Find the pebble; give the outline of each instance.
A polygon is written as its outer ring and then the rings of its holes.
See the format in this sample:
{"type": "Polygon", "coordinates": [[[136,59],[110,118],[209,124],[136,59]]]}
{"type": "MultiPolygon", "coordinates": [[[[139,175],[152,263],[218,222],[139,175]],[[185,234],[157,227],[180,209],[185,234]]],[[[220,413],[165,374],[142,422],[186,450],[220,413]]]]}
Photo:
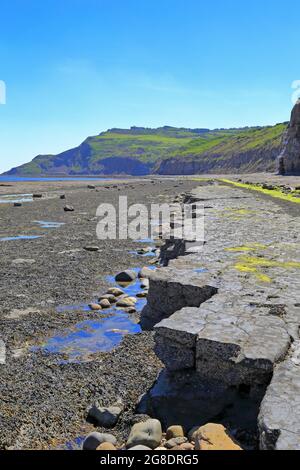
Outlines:
{"type": "Polygon", "coordinates": [[[187,442],[187,438],[182,436],[181,437],[177,437],[167,440],[166,444],[165,442],[165,447],[169,449],[181,444],[183,444],[187,442]]]}
{"type": "Polygon", "coordinates": [[[107,299],[110,303],[111,304],[115,303],[117,299],[113,294],[104,294],[100,296],[99,300],[107,299]]]}
{"type": "Polygon", "coordinates": [[[172,439],[173,438],[184,437],[184,431],[182,426],[178,425],[173,425],[169,427],[168,426],[166,433],[166,440],[172,439]]]}
{"type": "Polygon", "coordinates": [[[136,279],[137,275],[135,271],[130,270],[126,270],[119,273],[115,276],[115,280],[118,282],[131,282],[136,279]]]}
{"type": "Polygon", "coordinates": [[[94,303],[90,303],[89,306],[90,309],[93,310],[100,310],[102,309],[101,305],[94,303]]]}
{"type": "Polygon", "coordinates": [[[138,292],[136,295],[137,297],[142,298],[147,297],[148,293],[149,292],[145,290],[145,291],[138,292]]]}
{"type": "Polygon", "coordinates": [[[102,299],[101,301],[100,299],[99,305],[103,308],[109,308],[111,305],[108,299],[102,299]]]}
{"type": "Polygon", "coordinates": [[[92,431],[85,439],[82,446],[83,450],[96,450],[99,445],[105,442],[108,442],[114,445],[116,445],[117,441],[115,437],[113,435],[105,433],[93,432],[92,431]]]}
{"type": "Polygon", "coordinates": [[[112,287],[107,290],[108,295],[109,294],[111,294],[117,297],[124,294],[124,291],[121,289],[116,287],[112,287]]]}
{"type": "Polygon", "coordinates": [[[67,205],[64,207],[64,210],[65,212],[74,211],[74,210],[73,206],[67,205]]]}
{"type": "Polygon", "coordinates": [[[99,247],[98,246],[94,246],[90,245],[92,246],[85,246],[84,248],[86,251],[95,252],[99,251],[99,247]]]}
{"type": "Polygon", "coordinates": [[[116,306],[121,307],[129,307],[134,306],[135,302],[136,304],[136,299],[132,297],[125,297],[123,298],[118,300],[116,304],[116,306]]]}
{"type": "Polygon", "coordinates": [[[154,449],[160,445],[162,437],[162,432],[161,423],[156,419],[148,419],[147,421],[134,424],[131,430],[126,446],[131,449],[139,445],[146,446],[149,448],[154,449]]]}

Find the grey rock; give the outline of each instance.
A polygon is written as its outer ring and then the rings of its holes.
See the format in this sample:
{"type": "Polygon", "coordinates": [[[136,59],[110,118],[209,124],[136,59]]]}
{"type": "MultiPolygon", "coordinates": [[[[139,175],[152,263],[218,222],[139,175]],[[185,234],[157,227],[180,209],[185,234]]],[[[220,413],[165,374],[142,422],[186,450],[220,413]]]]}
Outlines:
{"type": "Polygon", "coordinates": [[[167,449],[170,449],[176,446],[184,443],[187,442],[187,438],[185,437],[178,437],[176,438],[172,438],[167,441],[166,442],[164,445],[167,449]]]}
{"type": "Polygon", "coordinates": [[[70,212],[74,211],[74,207],[70,205],[66,205],[64,208],[65,213],[66,212],[70,212]]]}
{"type": "Polygon", "coordinates": [[[109,300],[105,298],[99,301],[99,305],[104,309],[106,308],[110,308],[111,304],[109,300]]]}
{"type": "Polygon", "coordinates": [[[108,442],[114,445],[118,444],[117,443],[117,439],[112,435],[110,434],[95,432],[91,432],[85,439],[82,446],[83,450],[96,450],[99,445],[105,442],[108,442]]]}
{"type": "Polygon", "coordinates": [[[94,404],[88,413],[88,421],[92,422],[99,426],[107,428],[113,428],[116,424],[122,412],[122,408],[118,406],[102,407],[96,404],[94,404]]]}
{"type": "Polygon", "coordinates": [[[139,272],[138,275],[139,278],[148,278],[153,274],[153,270],[150,269],[146,267],[142,267],[139,272]]]}
{"type": "Polygon", "coordinates": [[[115,280],[118,282],[131,282],[136,279],[137,275],[135,271],[131,270],[126,270],[119,273],[115,276],[115,280]]]}
{"type": "Polygon", "coordinates": [[[130,448],[131,451],[140,450],[144,451],[147,450],[151,450],[153,449],[144,445],[136,445],[130,448]]]}
{"type": "Polygon", "coordinates": [[[85,246],[84,248],[86,251],[95,252],[99,251],[99,247],[94,245],[87,245],[89,246],[85,246]]]}
{"type": "Polygon", "coordinates": [[[116,295],[110,294],[104,294],[99,297],[99,300],[107,299],[110,303],[111,304],[115,303],[117,299],[115,296],[116,295]]]}
{"type": "Polygon", "coordinates": [[[152,449],[156,448],[160,444],[162,437],[162,430],[160,422],[156,419],[150,419],[144,422],[137,423],[132,427],[127,443],[127,447],[131,448],[135,446],[140,445],[146,446],[152,449]]]}

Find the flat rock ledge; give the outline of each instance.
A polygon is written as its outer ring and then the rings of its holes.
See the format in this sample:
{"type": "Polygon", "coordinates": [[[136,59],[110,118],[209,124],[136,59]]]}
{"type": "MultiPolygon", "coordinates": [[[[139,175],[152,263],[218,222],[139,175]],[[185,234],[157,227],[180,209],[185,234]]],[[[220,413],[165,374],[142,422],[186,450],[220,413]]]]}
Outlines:
{"type": "Polygon", "coordinates": [[[182,203],[209,202],[205,214],[205,243],[200,250],[191,250],[189,245],[190,237],[176,242],[170,238],[161,249],[162,267],[151,273],[148,301],[142,312],[141,322],[143,329],[155,329],[155,351],[165,366],[153,387],[140,401],[140,410],[160,419],[164,426],[178,423],[187,428],[215,419],[242,432],[256,433],[260,449],[300,449],[300,297],[299,220],[274,202],[226,185],[201,185],[191,193],[182,195],[179,199],[182,203]]]}

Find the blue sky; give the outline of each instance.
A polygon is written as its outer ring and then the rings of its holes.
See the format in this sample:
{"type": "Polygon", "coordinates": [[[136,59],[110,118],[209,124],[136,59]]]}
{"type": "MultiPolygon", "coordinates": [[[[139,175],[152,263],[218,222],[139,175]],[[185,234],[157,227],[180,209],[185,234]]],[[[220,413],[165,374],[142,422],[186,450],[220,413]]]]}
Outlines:
{"type": "Polygon", "coordinates": [[[132,125],[156,127],[162,125],[193,127],[226,127],[271,124],[288,120],[291,108],[292,82],[300,78],[299,61],[299,32],[300,3],[295,1],[257,1],[217,0],[210,2],[199,0],[42,0],[2,0],[0,6],[0,80],[5,81],[7,89],[7,105],[0,105],[0,172],[27,161],[41,153],[56,153],[77,145],[89,135],[93,135],[112,127],[128,127],[132,125]]]}

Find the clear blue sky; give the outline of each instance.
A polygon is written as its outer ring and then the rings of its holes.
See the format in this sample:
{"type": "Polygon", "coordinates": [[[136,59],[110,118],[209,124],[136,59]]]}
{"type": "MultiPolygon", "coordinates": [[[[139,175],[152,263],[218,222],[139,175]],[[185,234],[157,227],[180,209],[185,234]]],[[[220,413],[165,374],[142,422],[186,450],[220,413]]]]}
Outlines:
{"type": "Polygon", "coordinates": [[[27,161],[40,153],[56,153],[77,145],[86,137],[111,127],[150,126],[170,125],[192,127],[224,127],[271,124],[289,119],[291,105],[291,83],[300,78],[299,59],[300,31],[299,27],[300,1],[254,0],[250,1],[224,0],[206,1],[196,0],[2,0],[0,6],[0,79],[7,83],[7,105],[0,105],[0,172],[27,161]]]}

